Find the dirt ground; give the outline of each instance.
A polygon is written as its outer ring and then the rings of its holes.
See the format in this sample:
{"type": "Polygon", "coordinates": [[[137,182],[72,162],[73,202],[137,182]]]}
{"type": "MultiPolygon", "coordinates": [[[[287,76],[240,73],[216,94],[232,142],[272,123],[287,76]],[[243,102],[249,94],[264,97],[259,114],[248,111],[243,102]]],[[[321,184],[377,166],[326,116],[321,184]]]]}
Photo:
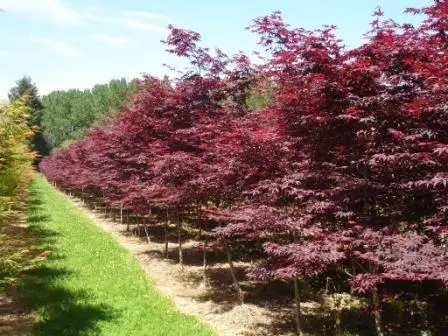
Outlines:
{"type": "MultiPolygon", "coordinates": [[[[112,234],[121,245],[131,252],[141,266],[151,277],[156,288],[166,295],[170,297],[180,311],[199,317],[202,321],[208,324],[221,336],[261,336],[276,335],[280,336],[293,335],[292,330],[292,300],[276,294],[280,292],[288,292],[288,287],[283,288],[284,284],[279,284],[280,288],[260,282],[252,282],[244,278],[244,268],[249,265],[239,262],[235,263],[243,292],[248,294],[243,305],[239,305],[232,285],[230,272],[227,263],[223,260],[212,261],[207,271],[209,284],[205,286],[203,278],[202,255],[192,249],[197,242],[190,240],[183,243],[185,264],[182,269],[177,262],[177,244],[169,242],[169,259],[163,258],[164,250],[164,242],[156,235],[152,237],[150,242],[143,238],[126,231],[126,225],[119,224],[114,222],[99,211],[95,211],[87,207],[84,202],[77,198],[67,196],[73,204],[84,211],[99,227],[112,234]]],[[[307,303],[302,308],[306,311],[307,303]]]]}
{"type": "Polygon", "coordinates": [[[5,336],[25,336],[31,334],[33,319],[29,311],[24,307],[23,302],[16,289],[12,288],[4,294],[0,295],[0,335],[5,336]]]}
{"type": "MultiPolygon", "coordinates": [[[[24,303],[24,301],[17,288],[15,281],[12,281],[6,292],[0,294],[0,336],[24,336],[31,335],[32,326],[33,322],[33,318],[31,313],[24,303]]],[[[26,225],[25,215],[20,215],[9,229],[9,249],[15,252],[22,250],[31,259],[35,259],[35,254],[27,252],[27,242],[25,237],[26,225]]]]}

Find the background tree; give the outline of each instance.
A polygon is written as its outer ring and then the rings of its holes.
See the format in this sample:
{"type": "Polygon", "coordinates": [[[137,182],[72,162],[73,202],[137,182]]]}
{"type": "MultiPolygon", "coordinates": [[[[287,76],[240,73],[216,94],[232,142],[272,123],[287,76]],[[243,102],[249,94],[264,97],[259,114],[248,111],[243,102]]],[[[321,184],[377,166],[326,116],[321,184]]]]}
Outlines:
{"type": "Polygon", "coordinates": [[[24,76],[16,82],[15,86],[11,88],[8,94],[8,99],[12,102],[26,96],[25,104],[30,110],[30,117],[28,121],[30,126],[35,128],[35,132],[30,140],[32,149],[41,157],[49,154],[49,150],[46,141],[43,136],[41,127],[42,113],[43,107],[42,102],[38,94],[37,86],[32,81],[31,77],[27,76],[24,76]]]}
{"type": "Polygon", "coordinates": [[[84,137],[88,128],[95,125],[106,125],[127,101],[135,89],[135,85],[133,81],[128,82],[123,78],[121,79],[114,79],[106,84],[97,84],[91,89],[80,90],[78,89],[72,89],[64,91],[54,91],[43,97],[42,127],[44,136],[50,148],[65,147],[73,141],[84,137]]]}

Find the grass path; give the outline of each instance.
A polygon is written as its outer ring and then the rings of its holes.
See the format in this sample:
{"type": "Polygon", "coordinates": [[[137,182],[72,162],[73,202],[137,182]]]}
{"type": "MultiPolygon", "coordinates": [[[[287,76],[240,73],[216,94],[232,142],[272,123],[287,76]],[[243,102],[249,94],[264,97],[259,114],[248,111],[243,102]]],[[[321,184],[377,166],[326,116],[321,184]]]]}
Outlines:
{"type": "Polygon", "coordinates": [[[210,336],[214,333],[193,317],[177,312],[170,301],[154,290],[149,279],[128,252],[117,244],[113,238],[94,225],[82,211],[76,208],[67,201],[64,195],[57,191],[39,174],[35,179],[32,189],[28,222],[32,231],[37,237],[39,247],[48,251],[48,258],[40,266],[26,274],[21,290],[35,315],[34,335],[50,336],[113,335],[132,336],[210,336]]]}

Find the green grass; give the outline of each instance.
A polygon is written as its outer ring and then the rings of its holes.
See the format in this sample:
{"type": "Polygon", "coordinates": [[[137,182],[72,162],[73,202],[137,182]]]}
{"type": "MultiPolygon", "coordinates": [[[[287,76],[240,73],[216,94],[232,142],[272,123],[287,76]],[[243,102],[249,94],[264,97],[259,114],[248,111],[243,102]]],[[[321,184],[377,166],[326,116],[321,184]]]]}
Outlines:
{"type": "Polygon", "coordinates": [[[83,212],[72,205],[39,174],[33,184],[30,202],[30,211],[28,222],[40,248],[50,252],[48,258],[36,268],[26,273],[20,289],[35,315],[34,335],[57,336],[97,335],[162,336],[215,335],[212,331],[195,318],[176,311],[172,303],[153,288],[150,280],[132,257],[124,248],[120,247],[112,237],[94,225],[83,212]]]}

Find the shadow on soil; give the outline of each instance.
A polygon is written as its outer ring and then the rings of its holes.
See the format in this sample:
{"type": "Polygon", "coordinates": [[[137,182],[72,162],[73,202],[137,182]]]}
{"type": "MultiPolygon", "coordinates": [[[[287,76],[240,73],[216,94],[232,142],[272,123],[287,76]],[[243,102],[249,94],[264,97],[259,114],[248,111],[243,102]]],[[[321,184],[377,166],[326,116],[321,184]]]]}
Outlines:
{"type": "MultiPolygon", "coordinates": [[[[293,288],[291,282],[279,281],[251,281],[246,275],[246,270],[252,259],[258,260],[263,257],[257,254],[245,255],[233,248],[234,260],[241,260],[246,262],[241,264],[235,262],[235,274],[243,293],[245,303],[269,309],[269,318],[267,323],[262,322],[254,326],[254,332],[249,332],[244,335],[251,336],[257,335],[259,329],[263,330],[263,335],[292,335],[295,329],[293,298],[293,288]]],[[[313,303],[318,304],[321,298],[321,294],[317,288],[322,288],[322,285],[315,287],[302,288],[302,327],[306,335],[327,336],[376,336],[373,318],[368,309],[344,309],[339,317],[340,326],[332,312],[316,307],[313,303]]],[[[446,312],[448,299],[448,291],[439,297],[428,298],[428,308],[427,316],[414,316],[410,309],[405,309],[399,304],[394,307],[389,304],[384,304],[383,320],[386,330],[384,334],[390,336],[419,336],[423,335],[440,336],[448,335],[448,320],[446,312]]],[[[207,268],[208,289],[201,294],[194,297],[196,301],[205,302],[210,301],[219,306],[218,313],[224,313],[233,309],[238,305],[237,298],[228,266],[226,262],[226,255],[222,252],[207,252],[207,268]]],[[[183,263],[187,269],[178,274],[178,280],[185,282],[186,286],[198,287],[203,281],[202,265],[203,261],[203,255],[201,250],[189,241],[198,241],[198,232],[189,229],[185,224],[182,228],[181,240],[183,245],[183,263]]],[[[125,221],[129,229],[121,231],[121,235],[139,237],[142,241],[146,241],[144,227],[136,223],[148,223],[147,232],[151,242],[162,245],[165,241],[165,224],[139,216],[127,216],[125,221]]],[[[168,241],[170,245],[167,257],[159,247],[150,247],[142,253],[152,258],[164,259],[171,264],[178,264],[178,250],[175,246],[178,240],[177,228],[171,225],[168,230],[168,241]]],[[[117,214],[107,216],[95,208],[95,213],[106,219],[118,219],[117,214]]]]}
{"type": "MultiPolygon", "coordinates": [[[[24,273],[20,288],[30,309],[37,311],[42,318],[34,322],[33,335],[40,336],[74,336],[92,334],[97,334],[98,329],[97,324],[102,321],[114,319],[117,315],[109,306],[89,303],[89,294],[81,290],[76,291],[65,288],[60,285],[62,279],[70,275],[71,271],[61,267],[48,267],[44,261],[24,273]]],[[[56,249],[55,243],[58,233],[45,228],[43,224],[51,218],[50,214],[46,213],[41,200],[40,190],[35,190],[31,193],[29,206],[30,214],[28,219],[29,231],[45,260],[65,259],[65,255],[56,249]]]]}

